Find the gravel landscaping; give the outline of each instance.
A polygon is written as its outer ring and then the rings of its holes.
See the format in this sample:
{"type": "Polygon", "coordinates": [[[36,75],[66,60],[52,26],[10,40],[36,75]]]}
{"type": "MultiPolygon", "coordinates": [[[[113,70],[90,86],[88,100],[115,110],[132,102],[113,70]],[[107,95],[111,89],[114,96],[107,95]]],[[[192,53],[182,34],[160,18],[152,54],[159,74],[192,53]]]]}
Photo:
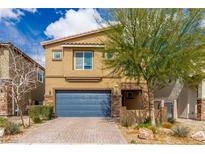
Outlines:
{"type": "MultiPolygon", "coordinates": [[[[27,134],[33,130],[46,123],[46,121],[39,124],[34,124],[31,120],[30,127],[28,128],[23,128],[21,125],[20,129],[20,133],[13,135],[5,135],[2,137],[0,137],[0,144],[3,143],[12,143],[16,140],[17,140],[23,136],[27,134]]],[[[21,120],[20,117],[14,116],[7,118],[10,119],[8,120],[17,124],[21,124],[21,120]]],[[[26,124],[28,124],[28,120],[29,120],[28,116],[24,116],[24,120],[26,124]]]]}
{"type": "Polygon", "coordinates": [[[187,119],[178,119],[174,125],[172,126],[174,127],[181,126],[185,126],[189,128],[190,130],[190,132],[188,136],[186,137],[179,137],[175,136],[172,134],[167,134],[162,132],[156,133],[153,134],[153,138],[144,139],[140,139],[139,136],[140,132],[138,131],[140,130],[133,127],[124,127],[121,125],[120,124],[118,125],[123,135],[126,139],[128,143],[137,144],[168,144],[187,145],[196,145],[194,144],[200,145],[205,144],[205,141],[197,141],[191,138],[191,134],[192,134],[198,131],[205,130],[205,122],[203,121],[198,121],[187,119]]]}

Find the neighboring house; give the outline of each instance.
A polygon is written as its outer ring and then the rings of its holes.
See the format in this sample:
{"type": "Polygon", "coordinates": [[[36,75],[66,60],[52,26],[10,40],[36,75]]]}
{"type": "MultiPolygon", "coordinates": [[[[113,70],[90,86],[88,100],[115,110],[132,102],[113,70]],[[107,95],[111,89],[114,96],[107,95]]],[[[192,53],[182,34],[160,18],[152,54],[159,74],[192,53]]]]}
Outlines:
{"type": "Polygon", "coordinates": [[[171,112],[176,112],[176,116],[177,114],[179,118],[197,119],[197,92],[198,90],[187,86],[185,85],[180,84],[180,82],[176,81],[178,82],[173,82],[171,83],[167,86],[155,92],[155,98],[156,102],[160,102],[158,101],[163,100],[165,101],[165,105],[167,105],[170,118],[171,117],[172,117],[174,113],[171,112]],[[174,111],[174,108],[173,103],[176,99],[177,104],[176,104],[177,106],[174,111]]]}
{"type": "Polygon", "coordinates": [[[165,105],[167,105],[169,114],[172,118],[173,115],[175,115],[179,118],[183,118],[201,120],[205,120],[205,80],[201,80],[203,81],[199,84],[198,88],[192,88],[186,85],[182,85],[179,81],[170,83],[169,85],[155,92],[155,98],[156,102],[158,102],[164,99],[165,105]],[[173,106],[173,103],[176,99],[176,103],[177,101],[176,107],[173,106]]]}
{"type": "MultiPolygon", "coordinates": [[[[111,71],[104,68],[106,67],[103,61],[113,57],[108,53],[101,52],[105,49],[103,43],[106,39],[105,29],[100,29],[59,39],[45,41],[41,43],[45,50],[45,63],[46,67],[45,76],[45,103],[54,106],[54,110],[57,116],[67,117],[78,116],[76,117],[97,116],[109,116],[118,117],[125,111],[137,111],[148,110],[148,101],[146,84],[143,80],[138,84],[134,81],[129,80],[124,77],[122,77],[110,74],[111,71]]],[[[178,117],[190,118],[194,118],[196,114],[200,112],[200,108],[196,112],[195,105],[197,101],[195,92],[187,87],[184,91],[183,86],[177,86],[174,90],[175,84],[174,82],[173,85],[168,86],[161,90],[155,93],[155,98],[161,101],[163,98],[165,102],[170,101],[179,100],[178,107],[178,117]],[[194,107],[194,115],[186,116],[185,112],[187,104],[190,104],[189,109],[194,107]],[[177,87],[179,95],[171,91],[176,91],[177,87]]],[[[192,110],[188,112],[192,115],[192,110]]]]}
{"type": "Polygon", "coordinates": [[[10,43],[0,43],[0,115],[6,115],[4,116],[12,115],[16,115],[17,110],[18,110],[14,101],[10,96],[9,94],[9,90],[5,88],[2,83],[6,81],[7,80],[12,80],[12,77],[10,68],[9,68],[12,63],[12,56],[10,51],[12,51],[15,53],[14,54],[23,56],[23,58],[25,61],[25,63],[29,63],[36,64],[37,68],[38,66],[38,71],[35,77],[36,77],[38,81],[37,88],[33,89],[30,93],[26,95],[25,100],[26,105],[25,108],[25,112],[26,110],[26,106],[29,104],[42,104],[44,99],[44,73],[45,69],[39,64],[27,55],[10,43]]]}

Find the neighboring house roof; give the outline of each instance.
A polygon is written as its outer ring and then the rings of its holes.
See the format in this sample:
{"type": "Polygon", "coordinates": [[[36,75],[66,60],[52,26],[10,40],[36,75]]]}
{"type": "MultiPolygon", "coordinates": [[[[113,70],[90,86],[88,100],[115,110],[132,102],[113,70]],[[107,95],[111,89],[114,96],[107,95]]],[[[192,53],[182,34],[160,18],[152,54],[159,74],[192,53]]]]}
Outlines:
{"type": "Polygon", "coordinates": [[[76,38],[88,35],[93,34],[100,32],[101,32],[105,31],[111,28],[100,28],[95,30],[94,30],[78,34],[74,35],[61,38],[50,40],[41,42],[41,44],[44,48],[45,45],[47,45],[63,41],[70,39],[76,38]]]}
{"type": "Polygon", "coordinates": [[[3,46],[3,47],[7,47],[12,48],[20,54],[22,54],[22,56],[31,62],[35,64],[44,71],[45,69],[45,68],[33,59],[18,48],[14,46],[11,42],[8,42],[4,43],[0,42],[0,47],[3,46]]]}

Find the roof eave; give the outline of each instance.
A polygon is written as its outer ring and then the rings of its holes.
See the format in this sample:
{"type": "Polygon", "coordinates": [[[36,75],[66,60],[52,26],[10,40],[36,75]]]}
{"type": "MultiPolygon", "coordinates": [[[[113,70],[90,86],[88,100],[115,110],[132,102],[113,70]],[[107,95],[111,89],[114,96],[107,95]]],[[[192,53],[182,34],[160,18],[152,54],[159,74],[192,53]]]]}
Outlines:
{"type": "Polygon", "coordinates": [[[45,41],[41,42],[40,44],[44,47],[47,45],[60,42],[71,39],[78,38],[84,36],[93,34],[105,31],[111,29],[108,27],[104,28],[102,28],[95,30],[90,31],[78,34],[70,36],[57,39],[45,41]]]}
{"type": "Polygon", "coordinates": [[[62,47],[77,47],[90,48],[103,48],[106,46],[104,45],[84,45],[72,44],[68,44],[66,45],[62,45],[62,47]]]}

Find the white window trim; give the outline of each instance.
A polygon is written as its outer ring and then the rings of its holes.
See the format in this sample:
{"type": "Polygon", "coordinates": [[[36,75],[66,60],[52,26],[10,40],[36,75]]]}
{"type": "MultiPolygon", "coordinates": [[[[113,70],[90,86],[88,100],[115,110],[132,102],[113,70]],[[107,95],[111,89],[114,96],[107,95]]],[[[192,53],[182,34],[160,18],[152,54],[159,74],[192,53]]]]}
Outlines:
{"type": "Polygon", "coordinates": [[[44,72],[42,70],[38,70],[37,73],[37,80],[42,83],[44,82],[44,72]],[[39,81],[38,74],[41,73],[42,73],[42,82],[40,79],[39,81]]]}
{"type": "Polygon", "coordinates": [[[57,50],[56,51],[53,51],[52,58],[54,60],[61,60],[62,58],[62,51],[58,50],[60,51],[57,50]],[[55,55],[55,52],[61,53],[60,54],[60,58],[55,58],[54,53],[55,55]]]}
{"type": "Polygon", "coordinates": [[[93,51],[74,51],[74,70],[83,70],[88,71],[93,70],[93,53],[94,55],[93,51]],[[92,54],[92,68],[90,69],[84,69],[84,53],[87,52],[91,52],[92,54]],[[83,68],[81,69],[77,69],[76,66],[76,53],[83,53],[83,68]]]}

